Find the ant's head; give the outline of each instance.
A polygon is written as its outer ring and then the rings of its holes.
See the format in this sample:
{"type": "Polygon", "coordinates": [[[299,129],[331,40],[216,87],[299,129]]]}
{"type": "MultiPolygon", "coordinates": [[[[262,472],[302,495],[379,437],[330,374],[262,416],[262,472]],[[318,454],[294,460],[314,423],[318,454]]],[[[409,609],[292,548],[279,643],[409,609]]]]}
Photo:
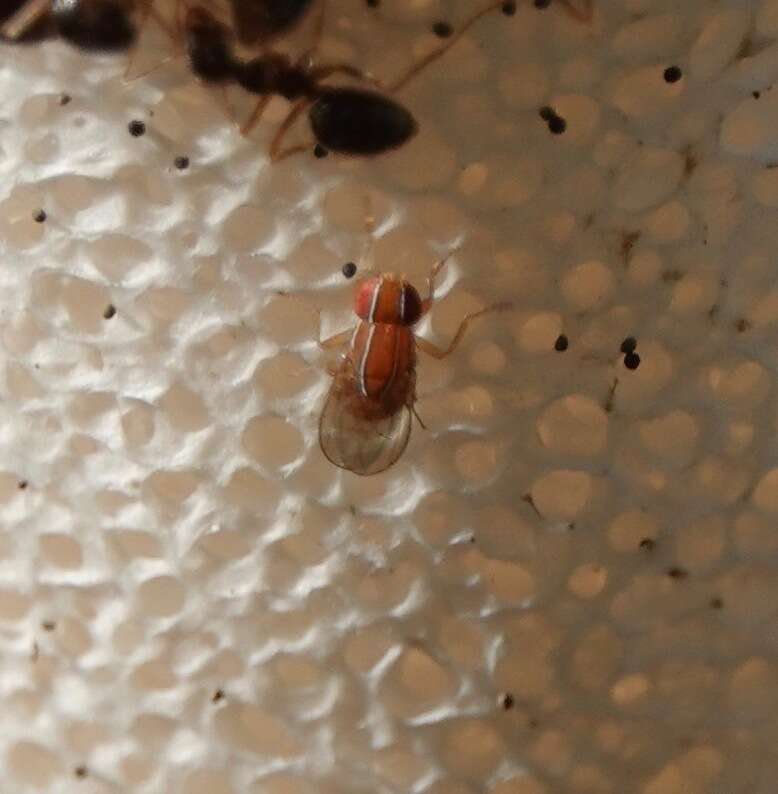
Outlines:
{"type": "Polygon", "coordinates": [[[308,112],[311,127],[317,141],[327,150],[345,154],[370,156],[400,147],[416,134],[419,125],[407,109],[395,101],[374,91],[347,87],[328,87],[319,90],[308,112]]]}
{"type": "Polygon", "coordinates": [[[81,49],[96,51],[119,51],[128,49],[135,41],[137,33],[126,4],[118,0],[53,0],[51,7],[51,15],[54,25],[61,37],[81,49]]]}
{"type": "Polygon", "coordinates": [[[418,322],[422,314],[422,302],[418,291],[410,282],[393,274],[382,274],[364,279],[357,288],[354,305],[356,315],[367,322],[411,326],[418,322]]]}

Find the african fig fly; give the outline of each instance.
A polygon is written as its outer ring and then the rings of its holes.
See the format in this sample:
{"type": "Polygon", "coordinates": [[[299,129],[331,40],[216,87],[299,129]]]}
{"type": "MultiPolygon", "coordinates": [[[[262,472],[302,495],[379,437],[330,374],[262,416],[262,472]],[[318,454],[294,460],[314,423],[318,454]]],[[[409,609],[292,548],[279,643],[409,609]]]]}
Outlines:
{"type": "Polygon", "coordinates": [[[440,348],[414,334],[413,328],[430,309],[434,299],[434,279],[446,260],[442,259],[433,267],[427,280],[429,294],[422,300],[417,289],[403,276],[383,273],[366,278],[357,287],[353,305],[358,319],[356,327],[320,342],[321,348],[349,345],[338,366],[330,370],[333,380],[319,421],[319,442],[324,455],[335,465],[361,476],[373,475],[386,470],[398,460],[409,441],[413,416],[424,426],[415,410],[417,349],[440,360],[456,349],[472,321],[488,313],[511,309],[510,303],[494,304],[464,317],[447,348],[440,348]]]}

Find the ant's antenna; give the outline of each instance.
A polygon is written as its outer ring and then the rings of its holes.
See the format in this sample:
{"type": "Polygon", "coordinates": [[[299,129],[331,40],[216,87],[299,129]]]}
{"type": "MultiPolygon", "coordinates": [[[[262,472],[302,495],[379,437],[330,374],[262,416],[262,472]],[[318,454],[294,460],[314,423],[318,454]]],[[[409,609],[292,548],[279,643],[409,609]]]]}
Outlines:
{"type": "Polygon", "coordinates": [[[514,0],[498,0],[473,13],[449,39],[446,43],[431,52],[414,64],[399,78],[387,88],[388,93],[395,93],[401,89],[424,69],[444,55],[476,22],[497,8],[507,9],[515,8],[514,0]]]}
{"type": "Polygon", "coordinates": [[[51,10],[51,0],[30,0],[30,2],[26,3],[3,24],[0,28],[0,34],[3,38],[11,40],[16,40],[28,30],[42,17],[51,10]]]}

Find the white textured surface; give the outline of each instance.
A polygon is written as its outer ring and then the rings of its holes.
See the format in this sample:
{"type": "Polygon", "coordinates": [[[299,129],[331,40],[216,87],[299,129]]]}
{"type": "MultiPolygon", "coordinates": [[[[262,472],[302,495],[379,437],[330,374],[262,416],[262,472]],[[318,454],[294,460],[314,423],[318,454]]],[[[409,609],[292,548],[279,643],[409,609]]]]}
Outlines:
{"type": "MultiPolygon", "coordinates": [[[[251,139],[241,141],[208,96],[176,65],[124,86],[122,60],[84,58],[62,46],[0,50],[0,274],[2,361],[0,516],[0,772],[3,792],[118,792],[202,794],[546,793],[775,794],[777,760],[778,458],[775,444],[778,203],[777,133],[778,1],[601,0],[591,29],[525,2],[512,20],[495,14],[403,95],[423,125],[419,138],[402,151],[371,163],[302,157],[271,168],[262,156],[279,104],[251,139]],[[350,291],[339,266],[363,251],[362,205],[369,191],[380,224],[371,256],[379,269],[405,270],[420,283],[435,257],[460,243],[426,335],[446,339],[465,310],[510,295],[517,311],[478,323],[458,353],[445,363],[421,360],[419,410],[431,432],[417,430],[404,459],[386,474],[364,481],[328,466],[315,443],[316,418],[328,381],[315,341],[322,309],[324,335],[349,323],[350,291]],[[564,135],[552,136],[536,111],[549,104],[568,121],[564,135]],[[640,368],[626,370],[618,347],[628,334],[637,337],[640,368]],[[127,134],[132,118],[148,123],[144,138],[127,134]],[[685,76],[667,84],[662,72],[677,63],[685,76]],[[567,352],[553,351],[560,332],[570,338],[567,352]]],[[[325,55],[353,57],[387,77],[429,44],[432,21],[461,18],[469,3],[385,1],[381,13],[341,0],[329,18],[325,55]]]]}

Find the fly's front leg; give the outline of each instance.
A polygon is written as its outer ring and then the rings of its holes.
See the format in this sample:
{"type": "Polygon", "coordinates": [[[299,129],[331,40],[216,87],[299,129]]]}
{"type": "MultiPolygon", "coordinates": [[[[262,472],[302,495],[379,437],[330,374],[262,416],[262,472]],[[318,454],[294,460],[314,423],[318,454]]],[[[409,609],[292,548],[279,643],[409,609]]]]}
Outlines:
{"type": "Polygon", "coordinates": [[[486,314],[501,311],[505,311],[512,308],[512,304],[508,302],[502,302],[488,306],[481,310],[466,315],[460,324],[450,344],[445,348],[441,348],[422,338],[416,336],[416,343],[421,351],[437,359],[443,359],[453,352],[459,345],[470,323],[474,320],[486,314]]]}
{"type": "Polygon", "coordinates": [[[433,266],[427,278],[428,291],[428,295],[422,302],[422,315],[426,314],[430,309],[434,301],[434,296],[435,280],[439,272],[443,267],[454,252],[450,251],[433,266]]]}
{"type": "Polygon", "coordinates": [[[342,346],[348,342],[353,332],[350,328],[344,331],[327,338],[323,340],[319,337],[317,341],[320,348],[326,350],[342,346]]]}

